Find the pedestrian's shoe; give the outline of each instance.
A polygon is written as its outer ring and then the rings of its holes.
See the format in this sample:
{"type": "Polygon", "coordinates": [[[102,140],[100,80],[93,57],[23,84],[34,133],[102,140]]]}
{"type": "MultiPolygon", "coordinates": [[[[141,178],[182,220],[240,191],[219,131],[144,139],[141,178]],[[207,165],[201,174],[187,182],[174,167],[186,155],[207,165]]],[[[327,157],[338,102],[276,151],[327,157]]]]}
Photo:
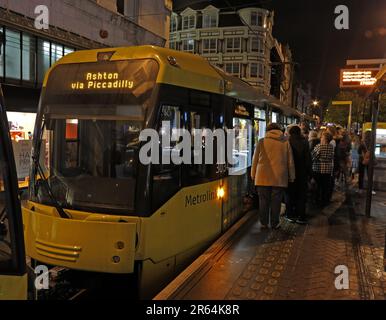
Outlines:
{"type": "Polygon", "coordinates": [[[285,220],[291,223],[295,223],[296,221],[296,219],[291,217],[287,217],[286,215],[285,220]]]}
{"type": "Polygon", "coordinates": [[[372,191],[372,195],[376,195],[376,192],[374,191],[372,191]]]}
{"type": "Polygon", "coordinates": [[[305,219],[300,218],[296,220],[296,223],[301,225],[305,225],[308,224],[307,220],[305,219]]]}

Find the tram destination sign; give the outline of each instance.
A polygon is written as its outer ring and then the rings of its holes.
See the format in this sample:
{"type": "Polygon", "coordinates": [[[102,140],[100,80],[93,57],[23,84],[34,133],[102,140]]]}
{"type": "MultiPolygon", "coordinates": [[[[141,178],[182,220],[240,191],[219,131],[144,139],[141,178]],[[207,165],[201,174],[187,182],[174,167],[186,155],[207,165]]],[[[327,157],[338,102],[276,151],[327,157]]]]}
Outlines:
{"type": "Polygon", "coordinates": [[[373,86],[376,82],[376,76],[380,69],[374,68],[369,68],[363,69],[342,69],[340,75],[340,88],[364,88],[373,86]]]}
{"type": "Polygon", "coordinates": [[[145,87],[154,87],[158,71],[158,64],[153,60],[149,59],[145,60],[135,60],[83,63],[66,64],[60,65],[54,68],[49,77],[47,84],[48,91],[52,94],[52,90],[57,94],[71,94],[75,95],[99,93],[102,94],[112,94],[119,93],[124,94],[138,90],[141,91],[145,87]]]}

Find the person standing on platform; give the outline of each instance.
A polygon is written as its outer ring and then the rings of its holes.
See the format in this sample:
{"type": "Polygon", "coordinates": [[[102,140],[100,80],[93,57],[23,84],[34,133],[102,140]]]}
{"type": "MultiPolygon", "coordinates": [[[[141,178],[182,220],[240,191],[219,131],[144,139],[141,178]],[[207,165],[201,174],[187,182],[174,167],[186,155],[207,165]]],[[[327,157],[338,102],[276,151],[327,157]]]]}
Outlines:
{"type": "Polygon", "coordinates": [[[332,135],[328,132],[324,132],[322,135],[321,142],[320,144],[316,146],[312,152],[312,158],[313,166],[312,164],[313,174],[315,179],[317,183],[318,190],[317,197],[322,207],[327,206],[330,201],[332,195],[333,189],[331,184],[331,180],[333,176],[334,170],[334,148],[331,142],[333,139],[332,135]]]}
{"type": "MultiPolygon", "coordinates": [[[[359,158],[358,167],[359,175],[358,179],[359,193],[363,193],[365,188],[364,181],[365,177],[368,173],[368,168],[370,160],[371,152],[370,153],[371,145],[371,131],[366,131],[363,136],[363,140],[358,149],[359,158]]],[[[374,195],[376,194],[374,190],[371,191],[374,195]]]]}
{"type": "Polygon", "coordinates": [[[289,183],[288,192],[289,198],[286,218],[291,222],[295,222],[301,224],[307,224],[306,213],[307,192],[308,186],[308,180],[312,172],[312,164],[308,141],[303,137],[302,132],[299,126],[293,126],[289,131],[290,136],[289,141],[292,149],[296,175],[296,179],[293,183],[289,183]]]}
{"type": "Polygon", "coordinates": [[[265,138],[260,140],[257,144],[253,159],[251,176],[257,188],[259,199],[259,206],[262,228],[267,229],[270,221],[272,229],[280,229],[280,217],[281,205],[285,189],[288,187],[288,182],[295,182],[295,165],[293,160],[293,156],[289,141],[285,138],[280,126],[274,122],[267,127],[267,132],[265,138]]]}

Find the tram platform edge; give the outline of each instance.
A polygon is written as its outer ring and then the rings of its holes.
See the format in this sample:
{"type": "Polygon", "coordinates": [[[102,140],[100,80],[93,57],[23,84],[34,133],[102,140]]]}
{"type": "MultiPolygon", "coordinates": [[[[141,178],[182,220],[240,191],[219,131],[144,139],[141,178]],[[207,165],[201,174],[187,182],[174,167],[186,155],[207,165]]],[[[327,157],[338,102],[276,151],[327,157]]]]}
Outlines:
{"type": "Polygon", "coordinates": [[[152,299],[155,301],[178,300],[178,296],[183,296],[183,292],[187,291],[197,283],[200,279],[211,267],[217,260],[225,250],[230,247],[233,241],[241,229],[253,221],[254,222],[258,217],[255,209],[247,213],[218,239],[202,254],[159,293],[152,299]]]}

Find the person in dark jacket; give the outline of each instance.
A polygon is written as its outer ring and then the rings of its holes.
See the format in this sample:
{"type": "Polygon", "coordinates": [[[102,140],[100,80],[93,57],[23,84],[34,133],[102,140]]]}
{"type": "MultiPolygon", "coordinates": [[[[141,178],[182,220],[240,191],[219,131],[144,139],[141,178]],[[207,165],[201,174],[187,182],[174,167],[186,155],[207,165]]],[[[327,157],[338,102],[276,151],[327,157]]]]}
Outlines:
{"type": "Polygon", "coordinates": [[[289,142],[292,149],[295,166],[295,174],[296,178],[294,182],[289,184],[288,189],[288,200],[287,204],[288,206],[286,216],[287,220],[301,224],[307,224],[306,215],[306,206],[308,181],[312,171],[312,164],[308,141],[304,137],[299,126],[292,126],[289,131],[289,142]]]}

